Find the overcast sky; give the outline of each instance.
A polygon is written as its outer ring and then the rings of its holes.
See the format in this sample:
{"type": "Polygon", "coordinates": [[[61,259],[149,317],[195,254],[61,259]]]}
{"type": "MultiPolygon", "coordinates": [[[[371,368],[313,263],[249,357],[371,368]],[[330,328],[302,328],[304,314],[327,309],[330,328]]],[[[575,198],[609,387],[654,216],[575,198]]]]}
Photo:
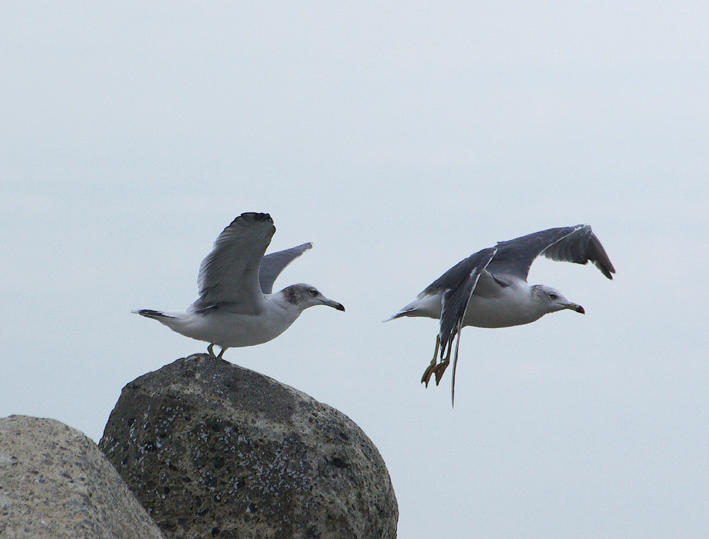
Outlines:
{"type": "Polygon", "coordinates": [[[60,419],[98,441],[123,386],[137,377],[207,347],[129,312],[137,308],[184,310],[197,296],[197,268],[221,230],[242,211],[270,212],[277,227],[271,251],[311,241],[315,247],[286,270],[275,287],[308,281],[348,310],[310,309],[284,334],[267,345],[228,351],[224,358],[290,385],[346,413],[371,437],[388,465],[400,507],[399,538],[705,538],[709,532],[709,288],[705,269],[709,263],[709,5],[705,2],[375,2],[162,3],[142,2],[4,2],[0,8],[0,416],[23,414],[60,419]],[[419,379],[433,352],[438,322],[416,318],[383,323],[449,267],[480,249],[543,228],[591,223],[618,271],[611,282],[593,267],[537,260],[528,280],[555,286],[586,309],[585,317],[566,310],[530,325],[496,330],[466,328],[462,334],[454,410],[450,403],[450,371],[439,387],[423,388],[419,379]]]}

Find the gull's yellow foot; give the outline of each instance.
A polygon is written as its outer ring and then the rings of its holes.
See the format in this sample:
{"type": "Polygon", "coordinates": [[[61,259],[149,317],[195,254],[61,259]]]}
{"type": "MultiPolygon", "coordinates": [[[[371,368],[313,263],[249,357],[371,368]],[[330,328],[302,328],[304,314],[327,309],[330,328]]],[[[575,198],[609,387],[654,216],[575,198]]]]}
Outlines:
{"type": "Polygon", "coordinates": [[[440,362],[433,370],[433,374],[435,374],[436,384],[438,386],[442,378],[445,371],[450,364],[448,356],[445,360],[440,362]]]}
{"type": "Polygon", "coordinates": [[[440,335],[437,335],[435,348],[433,358],[428,366],[425,370],[422,377],[421,382],[425,384],[427,388],[432,374],[437,370],[437,359],[440,343],[440,335]]]}
{"type": "Polygon", "coordinates": [[[436,369],[436,359],[434,358],[424,372],[420,383],[424,383],[427,388],[431,377],[436,369]]]}
{"type": "Polygon", "coordinates": [[[451,347],[448,347],[448,352],[445,358],[441,357],[441,361],[437,362],[437,358],[440,346],[440,333],[436,340],[436,345],[433,358],[431,362],[424,372],[422,379],[422,383],[425,383],[427,387],[432,375],[435,375],[436,385],[438,385],[450,363],[451,347]]]}

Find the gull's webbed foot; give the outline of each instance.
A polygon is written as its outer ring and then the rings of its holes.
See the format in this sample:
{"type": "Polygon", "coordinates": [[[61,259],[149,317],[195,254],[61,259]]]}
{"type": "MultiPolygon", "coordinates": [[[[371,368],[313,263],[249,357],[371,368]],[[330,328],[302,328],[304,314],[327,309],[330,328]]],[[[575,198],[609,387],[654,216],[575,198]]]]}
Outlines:
{"type": "Polygon", "coordinates": [[[422,384],[423,382],[427,388],[431,377],[436,369],[436,359],[434,358],[424,371],[421,381],[422,384]]]}
{"type": "Polygon", "coordinates": [[[437,365],[438,353],[440,345],[440,335],[437,335],[435,348],[433,357],[430,363],[425,370],[422,377],[421,382],[427,387],[433,374],[436,373],[436,383],[438,385],[440,378],[439,374],[437,372],[439,365],[437,365]]]}
{"type": "Polygon", "coordinates": [[[436,384],[438,386],[442,378],[444,373],[449,365],[449,359],[448,357],[443,361],[437,364],[433,370],[433,374],[435,374],[436,384]]]}
{"type": "Polygon", "coordinates": [[[440,347],[440,335],[438,335],[436,341],[436,345],[433,358],[424,372],[421,382],[425,384],[427,388],[431,378],[435,374],[436,385],[438,385],[450,363],[451,347],[448,347],[448,352],[445,358],[442,357],[440,362],[438,362],[438,354],[440,347]]]}
{"type": "Polygon", "coordinates": [[[436,375],[435,376],[436,385],[439,385],[441,378],[442,380],[443,375],[450,363],[448,358],[438,363],[437,364],[435,359],[431,362],[424,372],[421,382],[425,384],[427,388],[432,375],[436,375]]]}

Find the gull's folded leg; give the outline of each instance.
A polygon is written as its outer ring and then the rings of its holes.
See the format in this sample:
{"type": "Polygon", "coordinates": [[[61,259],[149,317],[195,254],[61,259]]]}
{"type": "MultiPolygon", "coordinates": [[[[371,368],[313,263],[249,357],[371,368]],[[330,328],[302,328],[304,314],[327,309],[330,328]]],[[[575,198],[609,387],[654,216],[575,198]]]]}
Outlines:
{"type": "MultiPolygon", "coordinates": [[[[215,343],[211,343],[210,345],[209,343],[208,349],[209,355],[214,358],[217,358],[217,356],[214,352],[213,346],[214,348],[215,343]]],[[[220,353],[223,353],[223,349],[222,352],[220,353]]]]}

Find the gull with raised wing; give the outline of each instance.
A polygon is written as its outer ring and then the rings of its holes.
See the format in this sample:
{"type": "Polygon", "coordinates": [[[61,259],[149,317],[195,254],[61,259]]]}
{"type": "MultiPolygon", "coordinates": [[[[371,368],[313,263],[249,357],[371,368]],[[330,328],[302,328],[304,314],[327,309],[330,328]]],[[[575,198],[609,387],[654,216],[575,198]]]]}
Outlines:
{"type": "Polygon", "coordinates": [[[312,247],[311,242],[263,256],[276,230],[269,213],[242,213],[218,237],[211,252],[202,262],[198,276],[199,298],[184,312],[166,312],[144,309],[133,312],[157,320],[174,331],[188,337],[209,343],[208,350],[211,356],[221,359],[227,348],[258,345],[270,341],[282,333],[310,306],[325,305],[344,312],[343,305],[325,297],[313,286],[306,284],[293,284],[276,293],[272,292],[275,280],[288,264],[312,247]],[[220,353],[215,356],[214,345],[222,347],[220,353]]]}
{"type": "Polygon", "coordinates": [[[405,317],[427,317],[441,320],[433,358],[423,375],[422,382],[427,385],[434,374],[437,386],[449,364],[454,341],[455,345],[452,382],[452,403],[455,395],[455,378],[461,329],[465,326],[488,328],[510,327],[534,322],[546,314],[567,309],[584,314],[584,308],[570,301],[559,290],[543,285],[528,285],[527,278],[530,266],[537,257],[542,255],[553,260],[585,264],[590,261],[610,280],[615,270],[599,240],[588,225],[553,228],[499,243],[494,247],[484,249],[463,260],[446,272],[418,295],[417,299],[406,306],[389,320],[405,317]]]}

